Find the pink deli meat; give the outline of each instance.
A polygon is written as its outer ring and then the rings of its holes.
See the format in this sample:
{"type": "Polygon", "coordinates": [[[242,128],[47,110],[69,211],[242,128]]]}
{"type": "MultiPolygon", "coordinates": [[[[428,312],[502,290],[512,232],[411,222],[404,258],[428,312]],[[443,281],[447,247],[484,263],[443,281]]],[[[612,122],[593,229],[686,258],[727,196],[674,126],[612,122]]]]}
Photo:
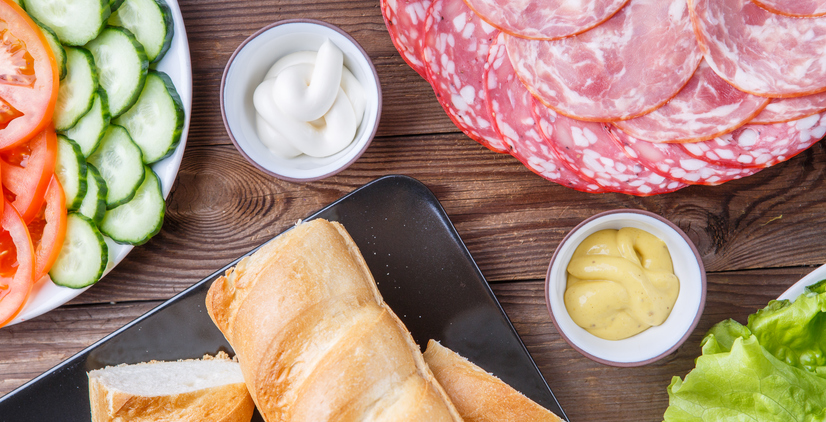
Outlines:
{"type": "Polygon", "coordinates": [[[826,18],[794,18],[772,13],[759,7],[750,0],[689,0],[692,21],[705,58],[717,74],[739,89],[757,95],[772,97],[793,97],[816,93],[826,90],[826,35],[826,18]]]}
{"type": "Polygon", "coordinates": [[[799,17],[813,17],[826,15],[826,1],[822,0],[752,0],[758,5],[771,12],[788,16],[799,17]]]}
{"type": "Polygon", "coordinates": [[[755,96],[736,89],[714,73],[704,60],[700,65],[685,87],[665,105],[645,115],[629,120],[614,122],[615,126],[635,138],[652,142],[694,142],[708,140],[732,131],[746,123],[761,111],[770,100],[768,98],[755,96]]]}
{"type": "Polygon", "coordinates": [[[795,120],[815,114],[826,110],[826,92],[809,95],[803,97],[774,99],[753,119],[748,123],[755,124],[768,124],[784,122],[795,120]]]}
{"type": "Polygon", "coordinates": [[[703,142],[683,144],[687,152],[700,159],[719,165],[765,168],[789,159],[813,145],[826,135],[826,113],[821,113],[790,122],[767,125],[746,125],[731,133],[715,139],[703,142]]]}
{"type": "Polygon", "coordinates": [[[425,77],[425,68],[422,55],[422,47],[421,42],[424,36],[424,22],[431,0],[381,0],[381,6],[385,22],[393,44],[407,64],[423,77],[425,77]]]}
{"type": "Polygon", "coordinates": [[[494,124],[507,143],[512,146],[511,154],[527,167],[539,175],[558,184],[584,192],[597,193],[605,191],[591,181],[586,181],[567,168],[542,137],[532,110],[532,96],[517,78],[505,51],[504,37],[501,33],[492,46],[489,54],[488,65],[485,77],[488,105],[494,118],[494,124]]]}
{"type": "Polygon", "coordinates": [[[637,139],[613,127],[610,131],[617,144],[629,158],[665,177],[688,184],[717,185],[732,180],[748,176],[758,172],[761,168],[730,167],[711,163],[697,158],[689,154],[682,144],[670,143],[653,143],[637,139]]]}
{"type": "Polygon", "coordinates": [[[506,37],[508,53],[518,75],[532,93],[546,105],[563,114],[580,120],[597,121],[615,121],[633,118],[654,110],[676,95],[689,80],[699,64],[701,53],[693,33],[685,0],[633,0],[607,21],[588,31],[575,36],[553,41],[530,40],[511,36],[506,37]]]}
{"type": "Polygon", "coordinates": [[[524,38],[541,39],[556,39],[580,33],[593,28],[608,19],[629,1],[627,0],[586,0],[582,1],[550,0],[466,0],[467,4],[484,20],[506,33],[524,38]]]}
{"type": "Polygon", "coordinates": [[[505,153],[510,150],[493,125],[493,118],[487,107],[484,86],[484,73],[490,46],[500,32],[480,19],[472,12],[464,2],[457,0],[435,0],[431,5],[425,21],[425,37],[423,41],[423,56],[429,80],[439,101],[452,121],[467,135],[493,151],[505,153]]]}
{"type": "Polygon", "coordinates": [[[615,143],[606,128],[607,124],[574,120],[560,115],[535,100],[534,111],[539,120],[542,133],[549,141],[557,153],[571,169],[586,178],[591,179],[608,191],[640,196],[646,196],[672,192],[687,186],[687,184],[661,176],[650,169],[630,159],[615,143]]]}

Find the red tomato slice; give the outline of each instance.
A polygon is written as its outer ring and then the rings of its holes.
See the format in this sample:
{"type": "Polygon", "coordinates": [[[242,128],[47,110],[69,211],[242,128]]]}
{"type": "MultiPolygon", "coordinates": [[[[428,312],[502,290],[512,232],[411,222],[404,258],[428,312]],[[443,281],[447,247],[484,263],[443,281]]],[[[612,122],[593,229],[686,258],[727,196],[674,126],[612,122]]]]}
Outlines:
{"type": "Polygon", "coordinates": [[[57,99],[59,74],[56,61],[46,39],[39,28],[24,11],[10,0],[0,0],[0,48],[0,149],[20,144],[30,139],[45,128],[50,123],[57,99]]]}
{"type": "Polygon", "coordinates": [[[27,226],[33,244],[35,259],[35,270],[34,281],[36,282],[46,275],[59,255],[65,236],[67,224],[67,212],[65,202],[65,194],[57,178],[53,176],[45,196],[45,204],[37,215],[27,226]]]}
{"type": "Polygon", "coordinates": [[[18,211],[27,223],[33,220],[42,207],[45,194],[54,172],[57,150],[57,138],[53,128],[49,127],[28,143],[0,152],[0,176],[6,197],[18,211]]]}
{"type": "Polygon", "coordinates": [[[1,229],[0,234],[0,326],[4,325],[19,313],[25,303],[33,285],[34,265],[34,257],[32,245],[25,223],[12,205],[6,203],[0,222],[1,229]]]}

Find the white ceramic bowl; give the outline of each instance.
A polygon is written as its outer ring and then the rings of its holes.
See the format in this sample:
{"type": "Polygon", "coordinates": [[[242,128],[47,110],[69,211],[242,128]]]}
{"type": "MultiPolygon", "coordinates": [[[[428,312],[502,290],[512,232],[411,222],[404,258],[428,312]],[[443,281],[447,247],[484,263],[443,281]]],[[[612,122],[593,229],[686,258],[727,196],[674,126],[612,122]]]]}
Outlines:
{"type": "Polygon", "coordinates": [[[778,300],[788,300],[793,301],[802,294],[804,293],[806,287],[826,279],[826,265],[822,265],[801,279],[788,289],[780,296],[779,295],[778,300]]]}
{"type": "Polygon", "coordinates": [[[374,66],[366,53],[354,39],[342,30],[330,24],[316,20],[298,19],[275,22],[254,33],[239,46],[231,57],[224,71],[220,91],[220,103],[223,120],[231,140],[246,159],[261,170],[280,179],[297,182],[318,180],[333,175],[344,169],[361,156],[375,135],[381,112],[382,100],[380,84],[374,66]],[[276,156],[261,142],[256,132],[253,94],[256,87],[262,82],[267,71],[280,58],[288,54],[300,51],[317,51],[325,39],[329,39],[343,52],[345,65],[365,88],[366,106],[363,119],[358,128],[354,141],[342,151],[329,157],[315,158],[303,155],[292,159],[287,159],[276,156]]]}
{"type": "Polygon", "coordinates": [[[673,352],[685,341],[695,328],[703,311],[706,295],[706,275],[702,261],[695,247],[685,234],[673,223],[655,214],[639,210],[628,209],[610,211],[595,215],[579,224],[563,239],[552,258],[546,278],[546,302],[552,319],[559,333],[572,347],[590,359],[604,364],[623,367],[640,366],[653,362],[673,352]],[[564,297],[567,281],[567,266],[577,246],[587,237],[597,231],[607,229],[620,229],[625,227],[633,227],[647,231],[665,242],[671,255],[675,273],[680,280],[680,291],[672,312],[662,325],[650,328],[630,338],[615,341],[598,338],[575,324],[565,308],[564,297]]]}

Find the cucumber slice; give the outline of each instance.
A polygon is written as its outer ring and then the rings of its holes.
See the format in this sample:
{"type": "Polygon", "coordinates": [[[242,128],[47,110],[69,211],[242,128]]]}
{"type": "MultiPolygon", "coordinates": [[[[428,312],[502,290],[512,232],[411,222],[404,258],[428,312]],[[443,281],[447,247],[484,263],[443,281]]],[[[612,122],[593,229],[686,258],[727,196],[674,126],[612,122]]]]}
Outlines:
{"type": "Polygon", "coordinates": [[[130,201],[134,196],[144,178],[144,167],[140,149],[131,139],[127,131],[122,127],[110,124],[99,146],[93,154],[88,157],[88,162],[95,166],[105,181],[108,190],[106,198],[107,208],[111,209],[130,201]]]}
{"type": "Polygon", "coordinates": [[[94,62],[97,66],[99,82],[107,94],[110,114],[113,118],[118,116],[130,108],[137,100],[143,87],[148,68],[148,62],[143,47],[127,29],[114,27],[106,27],[99,36],[86,45],[94,57],[94,62]]]}
{"type": "Polygon", "coordinates": [[[108,260],[108,248],[102,235],[93,222],[84,216],[77,213],[69,213],[64,241],[60,252],[49,273],[53,282],[58,285],[73,288],[80,288],[88,286],[98,281],[105,270],[108,260]]]}
{"type": "Polygon", "coordinates": [[[145,170],[145,178],[133,199],[127,203],[107,211],[100,226],[102,232],[117,242],[126,244],[137,245],[143,244],[160,231],[163,221],[165,209],[165,204],[159,180],[153,171],[148,166],[145,170]]]}
{"type": "Polygon", "coordinates": [[[67,76],[60,84],[53,119],[56,130],[63,131],[71,128],[93,107],[94,95],[98,85],[98,78],[92,54],[86,49],[68,46],[65,50],[67,57],[67,76]]]}
{"type": "Polygon", "coordinates": [[[161,160],[172,153],[180,142],[184,121],[184,109],[181,101],[170,78],[162,72],[149,71],[144,88],[137,102],[126,112],[113,122],[125,127],[134,141],[142,150],[144,162],[148,164],[161,160]]]}
{"type": "Polygon", "coordinates": [[[143,46],[150,64],[159,61],[163,56],[170,46],[173,35],[173,23],[170,9],[164,0],[125,0],[117,10],[113,12],[108,21],[109,25],[126,28],[130,31],[143,46]]]}
{"type": "Polygon", "coordinates": [[[109,0],[110,7],[112,12],[114,13],[116,10],[120,8],[124,1],[125,0],[109,0]]]}
{"type": "Polygon", "coordinates": [[[105,181],[95,167],[91,164],[87,164],[87,188],[86,193],[78,210],[78,212],[91,220],[96,224],[100,224],[106,211],[106,199],[107,189],[105,181]]]}
{"type": "Polygon", "coordinates": [[[108,0],[25,0],[25,8],[29,15],[41,22],[55,32],[61,43],[73,46],[82,46],[96,37],[101,31],[111,13],[111,8],[108,0]]]}
{"type": "Polygon", "coordinates": [[[80,205],[86,193],[87,187],[87,168],[85,158],[81,152],[80,147],[70,139],[63,135],[57,135],[58,145],[55,167],[55,173],[64,191],[66,199],[66,206],[68,210],[76,210],[80,205]]]}
{"type": "Polygon", "coordinates": [[[67,60],[66,53],[57,36],[51,29],[35,20],[35,23],[39,26],[49,45],[57,62],[59,71],[59,79],[63,80],[67,73],[67,60]]]}
{"type": "Polygon", "coordinates": [[[94,95],[92,108],[70,129],[65,131],[65,135],[76,142],[80,147],[85,158],[93,153],[98,146],[110,122],[110,117],[108,111],[108,104],[105,93],[102,89],[98,89],[94,95]]]}

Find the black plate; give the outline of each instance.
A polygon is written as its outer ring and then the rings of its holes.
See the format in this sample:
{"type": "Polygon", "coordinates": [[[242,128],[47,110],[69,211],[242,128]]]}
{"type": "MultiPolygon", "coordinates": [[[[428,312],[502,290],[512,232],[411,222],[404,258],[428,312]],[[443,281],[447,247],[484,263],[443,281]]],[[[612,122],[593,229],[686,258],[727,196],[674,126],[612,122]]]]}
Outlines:
{"type": "MultiPolygon", "coordinates": [[[[406,176],[388,176],[376,180],[349,194],[310,217],[339,221],[345,226],[361,250],[385,300],[404,322],[417,342],[423,346],[433,337],[511,385],[540,404],[564,417],[564,413],[550,389],[438,201],[423,184],[406,176]]],[[[0,421],[90,421],[90,412],[86,372],[109,365],[147,361],[197,358],[223,350],[231,353],[231,348],[209,318],[204,307],[204,298],[213,279],[235,264],[237,260],[132,322],[0,399],[0,421]]],[[[263,420],[256,413],[254,421],[263,420]]]]}

